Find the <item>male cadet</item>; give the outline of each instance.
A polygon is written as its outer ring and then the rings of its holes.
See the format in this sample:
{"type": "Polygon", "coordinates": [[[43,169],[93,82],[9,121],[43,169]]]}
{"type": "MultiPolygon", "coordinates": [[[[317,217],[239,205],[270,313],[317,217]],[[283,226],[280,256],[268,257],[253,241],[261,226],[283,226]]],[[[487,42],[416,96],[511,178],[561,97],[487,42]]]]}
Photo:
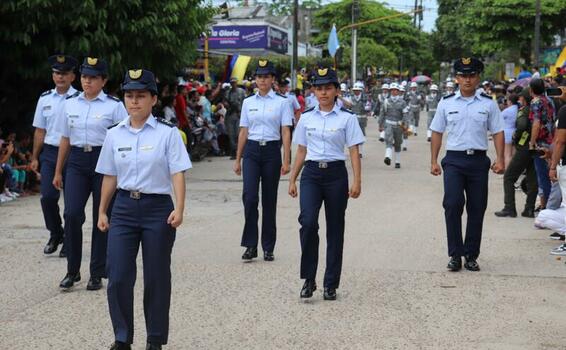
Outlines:
{"type": "MultiPolygon", "coordinates": [[[[71,85],[75,78],[74,70],[78,62],[74,57],[63,55],[55,55],[47,58],[52,70],[52,77],[55,88],[42,93],[37,103],[33,123],[35,130],[31,167],[35,172],[40,167],[41,181],[41,203],[45,224],[50,233],[50,237],[44,249],[44,254],[53,254],[57,249],[59,244],[63,243],[64,232],[58,202],[61,193],[52,184],[56,164],[61,133],[57,131],[57,124],[56,119],[60,112],[61,106],[67,97],[73,95],[76,91],[71,85]]],[[[65,246],[60,251],[59,257],[65,257],[65,246]]]]}
{"type": "MultiPolygon", "coordinates": [[[[389,84],[386,83],[382,85],[382,89],[381,94],[379,94],[376,105],[374,108],[374,114],[376,114],[380,118],[381,108],[384,104],[386,99],[390,96],[389,92],[389,88],[390,88],[389,84]]],[[[379,140],[380,142],[384,142],[385,138],[385,131],[381,131],[379,135],[379,140]]]]}
{"type": "MultiPolygon", "coordinates": [[[[357,117],[360,127],[365,138],[366,133],[367,121],[367,115],[371,109],[371,102],[369,101],[367,96],[364,92],[364,85],[360,82],[356,82],[352,89],[352,94],[350,97],[350,104],[349,108],[357,117]]],[[[362,157],[363,149],[361,144],[359,150],[360,158],[362,157]]]]}
{"type": "Polygon", "coordinates": [[[447,96],[453,94],[455,89],[454,83],[452,81],[448,81],[445,86],[445,89],[444,96],[447,96]]]}
{"type": "Polygon", "coordinates": [[[406,97],[406,99],[409,105],[409,113],[411,124],[411,129],[416,137],[417,135],[417,131],[419,124],[420,111],[422,102],[422,97],[417,91],[418,86],[416,82],[410,82],[410,89],[406,97]]]}
{"type": "Polygon", "coordinates": [[[385,131],[385,141],[386,147],[384,163],[389,166],[391,163],[393,148],[395,149],[395,168],[400,168],[400,157],[404,131],[404,127],[408,126],[409,119],[408,112],[408,106],[399,93],[400,88],[397,83],[392,83],[390,86],[391,97],[385,100],[382,106],[378,123],[380,132],[385,131]]]}
{"type": "Polygon", "coordinates": [[[440,97],[438,93],[438,87],[436,84],[432,84],[430,90],[430,94],[426,98],[426,108],[428,113],[427,124],[427,141],[429,142],[431,141],[432,131],[430,130],[430,126],[435,115],[438,104],[440,100],[440,97]]]}
{"type": "Polygon", "coordinates": [[[229,104],[227,113],[225,119],[225,126],[229,139],[231,148],[230,159],[232,160],[236,159],[237,142],[239,130],[241,108],[243,101],[246,96],[244,89],[238,87],[238,79],[233,76],[230,80],[231,88],[226,95],[226,98],[229,104]]]}
{"type": "Polygon", "coordinates": [[[480,253],[483,220],[488,198],[488,179],[490,166],[495,173],[500,174],[504,172],[504,146],[503,123],[498,107],[491,97],[476,90],[479,84],[484,65],[481,61],[475,58],[463,58],[454,62],[454,68],[460,89],[457,93],[445,96],[440,102],[430,128],[432,132],[431,147],[431,174],[438,177],[444,168],[444,198],[443,202],[448,242],[448,255],[451,257],[447,267],[451,271],[459,271],[462,266],[461,256],[466,258],[465,268],[471,271],[480,271],[477,259],[480,253]],[[492,134],[497,154],[496,162],[492,165],[486,154],[488,146],[488,131],[492,134]],[[446,155],[441,162],[442,168],[437,162],[444,132],[447,133],[446,155]],[[462,226],[461,217],[466,205],[467,219],[465,242],[462,238],[462,226]]]}

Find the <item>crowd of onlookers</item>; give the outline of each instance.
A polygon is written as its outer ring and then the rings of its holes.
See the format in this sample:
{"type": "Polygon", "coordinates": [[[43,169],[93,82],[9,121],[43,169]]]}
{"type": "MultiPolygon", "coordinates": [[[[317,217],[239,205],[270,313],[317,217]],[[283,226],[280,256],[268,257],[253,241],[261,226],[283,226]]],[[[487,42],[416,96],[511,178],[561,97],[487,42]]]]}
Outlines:
{"type": "Polygon", "coordinates": [[[31,134],[26,132],[17,133],[13,132],[4,133],[0,128],[0,203],[8,202],[16,199],[21,196],[37,193],[39,192],[39,188],[40,174],[31,168],[32,140],[31,134]]]}

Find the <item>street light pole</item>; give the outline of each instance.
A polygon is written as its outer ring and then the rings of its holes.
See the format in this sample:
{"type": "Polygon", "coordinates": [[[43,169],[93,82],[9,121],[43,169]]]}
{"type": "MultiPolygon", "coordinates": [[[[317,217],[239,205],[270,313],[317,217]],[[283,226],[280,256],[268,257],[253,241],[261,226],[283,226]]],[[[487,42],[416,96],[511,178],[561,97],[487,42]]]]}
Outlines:
{"type": "MultiPolygon", "coordinates": [[[[356,80],[357,74],[357,27],[354,26],[352,29],[352,42],[351,47],[352,51],[351,56],[352,54],[351,61],[351,81],[352,87],[356,80]]],[[[359,0],[352,0],[352,24],[356,23],[358,17],[359,11],[359,0]]]]}
{"type": "Polygon", "coordinates": [[[540,26],[541,8],[540,10],[541,5],[540,0],[536,0],[536,6],[535,4],[536,9],[535,20],[535,27],[534,48],[534,56],[535,66],[537,66],[538,68],[539,63],[540,41],[540,26]]]}
{"type": "Polygon", "coordinates": [[[298,0],[294,0],[293,13],[293,47],[291,67],[291,84],[293,91],[297,86],[297,82],[296,80],[297,76],[296,72],[298,65],[298,7],[298,0]]]}

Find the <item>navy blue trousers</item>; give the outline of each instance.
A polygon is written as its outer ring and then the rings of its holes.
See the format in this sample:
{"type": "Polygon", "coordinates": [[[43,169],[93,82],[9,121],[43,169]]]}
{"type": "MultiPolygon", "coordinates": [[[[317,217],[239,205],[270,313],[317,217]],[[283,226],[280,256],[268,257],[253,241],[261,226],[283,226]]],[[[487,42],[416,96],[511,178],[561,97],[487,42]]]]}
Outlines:
{"type": "MultiPolygon", "coordinates": [[[[44,144],[39,158],[41,179],[40,184],[41,200],[40,200],[45,223],[47,229],[50,233],[51,239],[59,241],[63,239],[64,231],[60,214],[60,210],[58,202],[60,197],[60,191],[55,188],[52,183],[53,181],[58,153],[58,147],[46,144],[44,144]]],[[[63,182],[65,184],[65,178],[63,182]]]]}
{"type": "Polygon", "coordinates": [[[95,170],[101,147],[93,147],[92,152],[83,152],[82,148],[72,147],[67,163],[66,180],[64,195],[65,203],[64,218],[65,246],[67,251],[68,273],[80,273],[82,255],[83,235],[82,227],[86,219],[85,212],[86,203],[91,194],[93,198],[92,217],[93,226],[92,231],[90,270],[91,277],[106,277],[105,266],[106,261],[107,233],[101,232],[97,227],[100,198],[103,175],[96,173],[95,170]]]}
{"type": "Polygon", "coordinates": [[[490,166],[490,160],[484,152],[468,155],[464,152],[454,152],[448,151],[441,163],[444,173],[444,192],[443,206],[445,210],[445,219],[447,231],[448,249],[448,255],[457,257],[464,256],[475,259],[479,256],[481,243],[484,214],[487,207],[488,193],[488,178],[490,166]],[[467,219],[465,241],[462,236],[462,217],[464,206],[466,207],[467,219]]]}
{"type": "Polygon", "coordinates": [[[241,242],[241,246],[246,247],[257,247],[258,243],[258,223],[259,215],[258,211],[259,197],[259,187],[261,181],[262,227],[261,241],[263,250],[267,252],[273,252],[276,241],[276,212],[278,188],[280,177],[280,170],[282,165],[280,145],[280,141],[274,141],[268,142],[265,146],[261,146],[258,141],[248,140],[244,150],[242,171],[243,173],[243,191],[242,198],[244,206],[245,216],[245,223],[241,242]]]}
{"type": "Polygon", "coordinates": [[[302,251],[300,273],[302,279],[315,279],[318,265],[319,239],[318,230],[319,230],[318,219],[321,206],[324,201],[327,232],[326,270],[324,277],[324,288],[339,288],[342,265],[345,219],[348,197],[348,175],[344,162],[340,161],[329,163],[329,167],[325,169],[319,169],[317,163],[307,161],[303,170],[300,183],[300,211],[299,222],[301,226],[300,231],[300,239],[302,251]]]}
{"type": "Polygon", "coordinates": [[[166,344],[168,340],[170,299],[171,295],[171,254],[177,231],[167,223],[167,219],[174,208],[170,195],[148,195],[142,194],[139,200],[129,198],[129,192],[119,190],[114,203],[108,238],[108,251],[107,262],[108,284],[107,292],[110,314],[116,340],[131,344],[134,336],[134,287],[137,273],[136,260],[140,244],[142,248],[144,287],[143,303],[148,341],[157,344],[166,344]]]}

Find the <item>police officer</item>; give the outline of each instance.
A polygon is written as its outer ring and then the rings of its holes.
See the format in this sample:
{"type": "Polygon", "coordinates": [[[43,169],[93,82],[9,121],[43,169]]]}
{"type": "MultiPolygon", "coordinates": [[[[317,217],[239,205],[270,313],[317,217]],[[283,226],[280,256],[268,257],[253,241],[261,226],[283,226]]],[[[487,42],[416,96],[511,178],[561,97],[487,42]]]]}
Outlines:
{"type": "Polygon", "coordinates": [[[230,79],[231,89],[226,93],[226,98],[228,102],[228,110],[225,119],[225,124],[230,143],[231,149],[230,159],[236,159],[236,153],[237,149],[239,128],[241,109],[242,104],[246,94],[244,90],[238,86],[238,79],[234,77],[230,79]]]}
{"type": "MultiPolygon", "coordinates": [[[[64,239],[64,232],[58,202],[61,193],[52,185],[61,135],[57,130],[56,118],[60,115],[60,110],[66,98],[77,92],[71,85],[75,78],[74,70],[78,62],[74,57],[66,55],[55,55],[47,58],[52,70],[52,77],[55,88],[42,93],[37,103],[33,123],[35,130],[31,168],[36,172],[40,167],[41,181],[40,187],[41,193],[41,203],[45,224],[50,233],[50,238],[44,249],[44,254],[53,254],[64,239]]],[[[60,257],[65,257],[65,246],[60,251],[60,257]]]]}
{"type": "MultiPolygon", "coordinates": [[[[65,244],[67,251],[67,274],[60,284],[61,288],[68,289],[80,280],[80,269],[82,254],[82,226],[85,220],[85,205],[91,193],[93,197],[93,222],[98,222],[98,210],[102,180],[102,175],[96,173],[95,169],[108,127],[126,118],[127,113],[122,102],[115,97],[105,94],[102,90],[107,81],[108,72],[107,63],[102,59],[94,57],[86,57],[80,68],[82,93],[76,93],[66,99],[58,120],[58,129],[62,134],[53,184],[58,189],[62,188],[62,179],[63,165],[67,162],[64,198],[65,202],[64,219],[65,244]]],[[[87,290],[97,290],[103,287],[101,279],[105,277],[107,235],[98,230],[93,224],[92,235],[90,271],[90,278],[87,286],[87,290]]]]}
{"type": "Polygon", "coordinates": [[[406,97],[409,107],[409,111],[411,130],[413,131],[415,136],[417,136],[417,131],[419,124],[421,104],[422,104],[422,97],[417,90],[418,86],[416,82],[410,82],[410,90],[406,97]]]}
{"type": "Polygon", "coordinates": [[[247,247],[241,259],[250,260],[257,257],[258,233],[258,217],[259,187],[261,181],[262,217],[262,233],[261,238],[265,261],[273,261],[276,238],[276,218],[277,194],[280,175],[288,174],[290,163],[290,128],[293,123],[293,112],[290,105],[285,96],[274,92],[272,88],[276,74],[273,63],[266,60],[260,59],[255,74],[256,84],[258,88],[258,92],[246,98],[243,102],[236,160],[233,166],[234,172],[238,175],[243,174],[243,193],[242,197],[245,211],[245,223],[241,243],[241,247],[247,247]],[[283,143],[283,163],[281,159],[280,144],[283,143]]]}
{"type": "Polygon", "coordinates": [[[96,169],[97,173],[104,175],[97,227],[102,231],[108,231],[108,302],[116,341],[111,349],[129,349],[133,341],[134,325],[133,295],[136,276],[136,259],[140,243],[142,247],[144,286],[144,311],[148,336],[146,350],[160,349],[168,340],[169,313],[171,290],[171,255],[177,228],[182,224],[185,199],[185,184],[184,173],[192,165],[177,128],[172,124],[151,114],[152,108],[156,103],[158,91],[153,73],[143,69],[134,69],[127,72],[121,89],[125,92],[124,100],[130,116],[111,128],[105,140],[96,169]],[[117,191],[110,222],[106,214],[115,191],[117,191]],[[171,197],[172,188],[175,196],[175,207],[171,197]]]}
{"type": "MultiPolygon", "coordinates": [[[[376,104],[374,113],[378,115],[378,119],[381,115],[381,109],[384,104],[386,99],[389,98],[390,94],[389,88],[389,84],[386,83],[382,85],[382,91],[380,95],[378,97],[378,103],[376,104]]],[[[379,139],[380,143],[385,141],[385,130],[381,131],[380,130],[379,139]]]]}
{"type": "Polygon", "coordinates": [[[480,250],[484,214],[487,206],[488,192],[488,180],[490,161],[486,154],[488,146],[487,133],[491,131],[497,154],[496,162],[490,167],[494,172],[499,174],[504,172],[504,147],[503,124],[498,107],[491,97],[476,90],[479,84],[484,65],[481,61],[475,58],[464,58],[454,61],[454,68],[460,89],[457,93],[446,96],[441,100],[430,128],[432,132],[431,147],[431,173],[436,176],[442,173],[441,167],[437,161],[441,146],[443,133],[447,133],[446,155],[441,164],[444,171],[444,195],[443,206],[445,210],[445,216],[448,240],[448,255],[451,257],[447,267],[450,271],[459,271],[462,266],[461,256],[465,257],[465,268],[471,271],[479,271],[477,260],[480,250]],[[467,216],[466,235],[463,242],[461,217],[466,205],[467,216]]]}
{"type": "Polygon", "coordinates": [[[426,98],[426,108],[428,113],[427,124],[427,141],[429,142],[431,141],[432,131],[430,130],[430,126],[435,115],[438,104],[440,100],[440,97],[438,93],[438,87],[436,84],[432,84],[430,90],[430,94],[426,98]]]}
{"type": "Polygon", "coordinates": [[[339,93],[337,76],[335,71],[329,68],[319,68],[316,73],[314,82],[319,105],[313,109],[304,112],[295,131],[293,142],[298,145],[293,170],[289,182],[289,194],[293,197],[297,196],[296,179],[303,168],[300,184],[300,238],[302,251],[300,277],[305,280],[300,294],[301,298],[310,298],[317,287],[315,279],[317,270],[319,245],[318,224],[319,211],[324,201],[327,232],[327,258],[324,279],[324,292],[323,296],[325,300],[335,300],[341,274],[344,238],[345,214],[348,198],[358,198],[361,192],[361,161],[359,157],[359,147],[365,140],[356,117],[352,112],[338,106],[335,101],[339,93]],[[345,163],[346,157],[344,153],[345,146],[349,151],[354,177],[350,190],[348,190],[348,175],[345,163]]]}
{"type": "Polygon", "coordinates": [[[397,83],[392,83],[390,86],[390,90],[391,96],[385,100],[382,106],[378,123],[380,132],[385,131],[385,140],[386,146],[384,163],[389,166],[393,155],[393,148],[395,151],[395,168],[401,168],[400,159],[404,133],[409,124],[408,106],[399,93],[400,88],[397,83]]]}
{"type": "MultiPolygon", "coordinates": [[[[356,82],[352,89],[352,95],[350,98],[351,105],[350,110],[357,116],[360,127],[364,136],[366,135],[367,119],[367,115],[371,109],[371,101],[368,100],[368,96],[364,92],[364,85],[360,82],[356,82]]],[[[360,157],[362,157],[363,149],[363,145],[359,146],[360,157]]]]}

